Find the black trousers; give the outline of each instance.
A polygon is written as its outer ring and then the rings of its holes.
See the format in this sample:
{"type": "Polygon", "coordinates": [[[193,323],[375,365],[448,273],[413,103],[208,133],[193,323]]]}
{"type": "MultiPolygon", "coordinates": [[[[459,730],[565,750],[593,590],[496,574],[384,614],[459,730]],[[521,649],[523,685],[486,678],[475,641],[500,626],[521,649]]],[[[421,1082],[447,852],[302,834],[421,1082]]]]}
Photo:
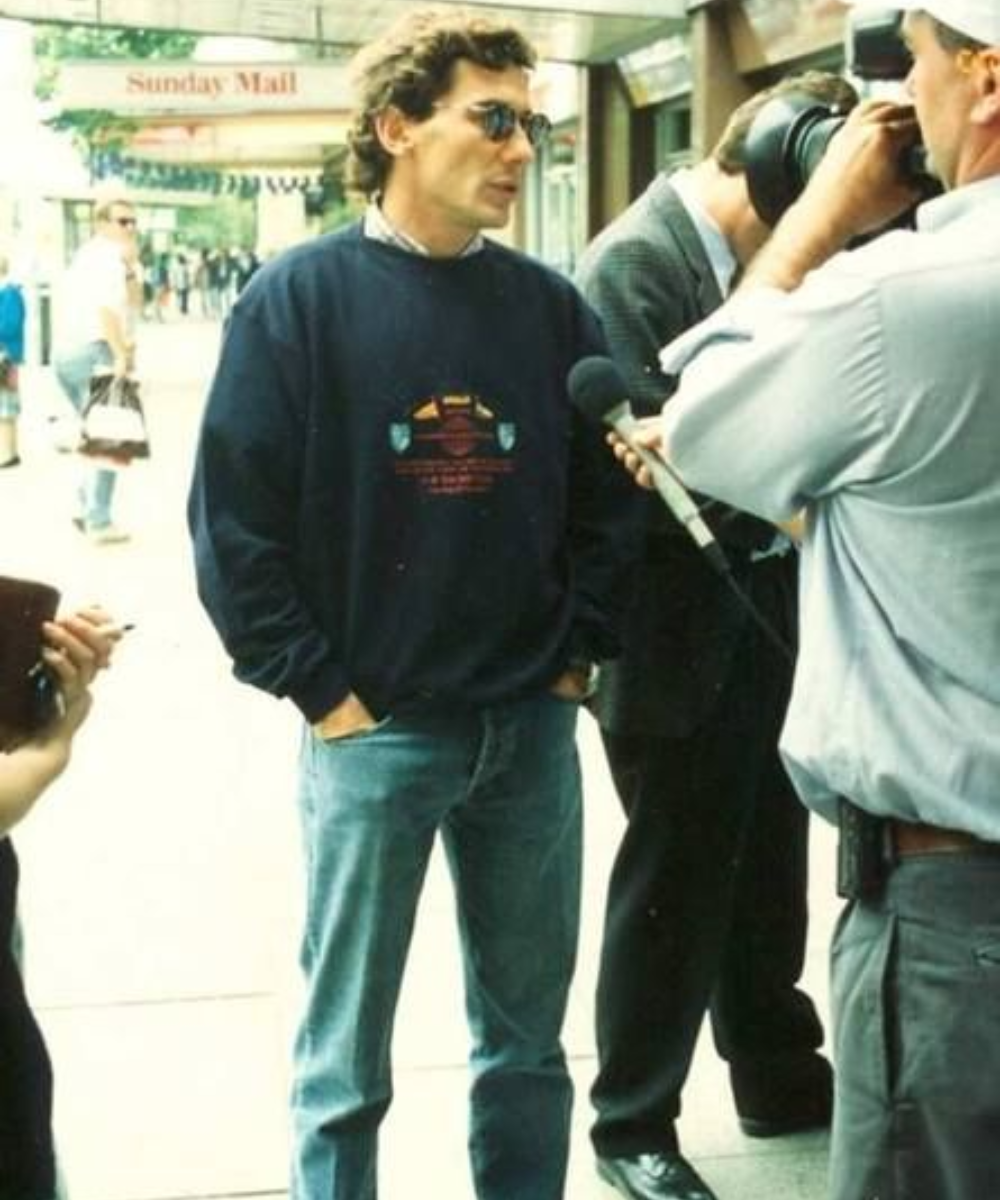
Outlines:
{"type": "Polygon", "coordinates": [[[729,1062],[736,1098],[781,1085],[781,1068],[809,1056],[822,1043],[822,1028],[810,999],[796,987],[803,966],[807,924],[808,815],[794,794],[775,747],[788,700],[789,668],[757,632],[750,632],[739,652],[710,719],[684,739],[603,734],[615,785],[627,816],[627,827],[611,872],[597,993],[596,1020],[599,1071],[591,1094],[597,1117],[591,1134],[598,1154],[615,1156],[678,1148],[674,1125],[702,1021],[710,1009],[717,1050],[729,1062]]]}
{"type": "Polygon", "coordinates": [[[22,979],[12,948],[18,874],[17,861],[9,839],[0,839],[0,1200],[51,1200],[55,1193],[55,1165],[51,1126],[52,1098],[52,1072],[46,1047],[25,995],[22,979]]]}
{"type": "Polygon", "coordinates": [[[878,895],[846,905],[831,946],[831,976],[837,1074],[837,1097],[831,1153],[831,1200],[992,1200],[1000,1190],[1000,855],[970,852],[917,855],[900,860],[878,895]]]}

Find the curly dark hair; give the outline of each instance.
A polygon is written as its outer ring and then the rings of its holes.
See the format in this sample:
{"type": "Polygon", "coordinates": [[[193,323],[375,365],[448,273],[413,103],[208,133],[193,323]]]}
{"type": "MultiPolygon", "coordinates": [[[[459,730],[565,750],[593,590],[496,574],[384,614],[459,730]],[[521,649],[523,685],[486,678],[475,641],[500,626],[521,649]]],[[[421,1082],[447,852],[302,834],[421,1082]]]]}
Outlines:
{"type": "Polygon", "coordinates": [[[537,59],[534,49],[517,28],[464,10],[425,7],[407,15],[391,26],[383,36],[361,49],[351,65],[356,99],[354,117],[348,136],[347,184],[369,198],[384,186],[392,161],[380,143],[375,126],[376,118],[391,105],[414,119],[428,118],[435,102],[450,88],[454,64],[461,59],[497,72],[512,67],[533,68],[537,59]]]}

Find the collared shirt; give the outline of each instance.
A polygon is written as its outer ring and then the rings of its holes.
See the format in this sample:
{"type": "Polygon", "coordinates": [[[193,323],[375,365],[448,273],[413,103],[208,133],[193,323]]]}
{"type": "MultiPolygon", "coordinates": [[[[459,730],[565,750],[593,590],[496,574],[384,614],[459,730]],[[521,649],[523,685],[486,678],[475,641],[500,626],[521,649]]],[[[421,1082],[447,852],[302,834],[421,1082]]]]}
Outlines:
{"type": "Polygon", "coordinates": [[[745,292],[663,351],[663,369],[685,375],[663,418],[668,452],[688,484],[775,521],[807,508],[808,525],[802,560],[802,639],[793,695],[782,739],[782,750],[797,787],[809,804],[832,818],[838,793],[874,812],[1000,838],[1000,178],[994,177],[940,197],[922,208],[919,232],[897,232],[829,261],[793,293],[745,292]]]}
{"type": "MultiPolygon", "coordinates": [[[[712,217],[707,212],[698,194],[693,169],[682,168],[671,175],[670,180],[695,228],[711,266],[722,297],[728,296],[733,287],[739,264],[728,240],[712,217]]],[[[753,551],[750,556],[752,562],[757,562],[791,552],[794,548],[791,540],[782,530],[776,530],[772,542],[763,549],[753,551]]]]}
{"type": "Polygon", "coordinates": [[[683,168],[670,175],[670,182],[679,196],[687,213],[695,227],[711,265],[722,297],[728,296],[738,267],[738,263],[727,239],[701,202],[695,183],[694,173],[691,168],[683,168]]]}
{"type": "MultiPolygon", "coordinates": [[[[363,228],[364,236],[386,243],[416,254],[429,257],[431,252],[421,243],[393,225],[384,214],[377,200],[372,200],[367,207],[364,215],[363,228]]],[[[483,249],[485,239],[481,233],[476,233],[456,257],[464,257],[477,253],[483,249]]]]}

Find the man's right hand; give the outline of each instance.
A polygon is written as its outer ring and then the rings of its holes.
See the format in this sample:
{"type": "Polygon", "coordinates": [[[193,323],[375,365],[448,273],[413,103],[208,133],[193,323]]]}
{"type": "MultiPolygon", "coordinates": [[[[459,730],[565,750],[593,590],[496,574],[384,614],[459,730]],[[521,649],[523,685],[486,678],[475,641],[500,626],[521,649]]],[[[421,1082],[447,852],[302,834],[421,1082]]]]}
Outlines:
{"type": "Polygon", "coordinates": [[[807,188],[816,194],[817,205],[825,209],[825,218],[851,237],[878,231],[920,199],[920,187],[905,175],[902,165],[904,154],[919,140],[919,128],[912,106],[878,99],[863,101],[849,115],[842,128],[832,139],[807,188]]]}
{"type": "Polygon", "coordinates": [[[343,701],[312,726],[313,732],[324,741],[331,741],[373,729],[378,723],[358,696],[351,692],[343,701]]]}
{"type": "Polygon", "coordinates": [[[760,285],[790,291],[797,288],[807,274],[848,245],[853,238],[882,227],[919,199],[919,187],[902,174],[901,157],[920,135],[913,108],[880,100],[867,100],[853,109],[839,132],[834,137],[801,196],[792,204],[748,269],[740,290],[760,285]]]}

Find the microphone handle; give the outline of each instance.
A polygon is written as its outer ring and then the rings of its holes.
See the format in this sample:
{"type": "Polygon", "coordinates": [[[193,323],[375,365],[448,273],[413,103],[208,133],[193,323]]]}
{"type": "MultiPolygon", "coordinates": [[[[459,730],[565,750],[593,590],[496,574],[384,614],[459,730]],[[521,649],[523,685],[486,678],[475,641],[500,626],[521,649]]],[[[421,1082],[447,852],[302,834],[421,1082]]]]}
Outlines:
{"type": "Polygon", "coordinates": [[[729,562],[711,530],[701,518],[699,510],[690,495],[661,457],[636,441],[637,424],[628,404],[622,404],[607,413],[605,419],[607,423],[639,459],[648,470],[655,488],[675,518],[686,528],[716,572],[722,577],[758,627],[780,654],[789,662],[794,664],[794,655],[785,640],[761,613],[748,593],[737,581],[729,562]]]}
{"type": "Polygon", "coordinates": [[[648,470],[654,487],[676,519],[683,524],[700,549],[706,554],[714,567],[724,573],[729,573],[729,566],[713,533],[701,517],[700,511],[689,494],[660,456],[636,441],[637,423],[630,413],[622,413],[618,410],[611,426],[648,470]]]}

